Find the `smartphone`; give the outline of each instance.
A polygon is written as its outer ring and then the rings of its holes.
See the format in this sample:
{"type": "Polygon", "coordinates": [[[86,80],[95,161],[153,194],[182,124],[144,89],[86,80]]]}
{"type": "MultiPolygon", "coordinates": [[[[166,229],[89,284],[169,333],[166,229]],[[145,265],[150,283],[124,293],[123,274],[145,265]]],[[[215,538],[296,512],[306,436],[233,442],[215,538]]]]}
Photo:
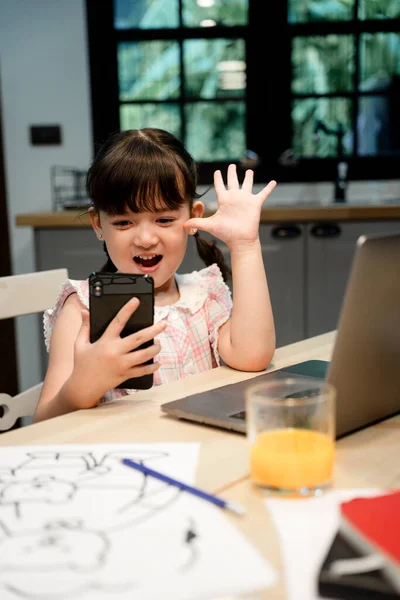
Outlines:
{"type": "MultiPolygon", "coordinates": [[[[98,340],[121,308],[134,296],[138,298],[140,302],[139,306],[131,316],[121,333],[122,338],[154,324],[154,281],[150,275],[135,275],[119,273],[93,272],[89,278],[90,339],[91,344],[98,340]]],[[[150,389],[153,384],[153,373],[136,378],[132,378],[120,384],[117,388],[138,389],[150,389]]],[[[137,348],[146,348],[153,344],[153,340],[149,340],[137,348]]],[[[151,364],[154,359],[150,359],[146,364],[151,364]]]]}

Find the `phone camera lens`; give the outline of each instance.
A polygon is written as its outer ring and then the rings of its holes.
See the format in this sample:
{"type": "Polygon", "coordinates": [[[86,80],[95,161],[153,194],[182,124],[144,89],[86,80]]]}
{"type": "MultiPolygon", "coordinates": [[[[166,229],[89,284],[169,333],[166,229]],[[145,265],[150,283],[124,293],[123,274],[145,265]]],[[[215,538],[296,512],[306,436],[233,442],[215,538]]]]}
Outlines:
{"type": "Polygon", "coordinates": [[[94,295],[97,297],[101,297],[102,295],[102,284],[100,281],[96,281],[94,284],[94,295]]]}

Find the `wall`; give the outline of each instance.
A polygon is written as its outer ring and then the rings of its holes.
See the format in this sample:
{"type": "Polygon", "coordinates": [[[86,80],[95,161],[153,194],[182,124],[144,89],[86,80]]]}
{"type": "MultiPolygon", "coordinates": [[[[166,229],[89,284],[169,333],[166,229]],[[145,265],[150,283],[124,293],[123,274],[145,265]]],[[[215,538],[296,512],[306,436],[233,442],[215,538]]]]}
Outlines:
{"type": "MultiPolygon", "coordinates": [[[[6,179],[13,273],[22,273],[34,270],[34,256],[33,233],[30,228],[15,228],[15,214],[50,210],[52,205],[50,179],[50,166],[55,165],[73,166],[86,169],[92,159],[90,97],[86,29],[85,0],[0,0],[0,73],[2,85],[2,107],[6,179]],[[62,125],[63,143],[59,146],[31,146],[29,142],[29,128],[30,124],[58,124],[62,125]]],[[[30,316],[17,319],[17,341],[20,385],[23,390],[41,379],[38,342],[42,337],[37,317],[30,316]]]]}

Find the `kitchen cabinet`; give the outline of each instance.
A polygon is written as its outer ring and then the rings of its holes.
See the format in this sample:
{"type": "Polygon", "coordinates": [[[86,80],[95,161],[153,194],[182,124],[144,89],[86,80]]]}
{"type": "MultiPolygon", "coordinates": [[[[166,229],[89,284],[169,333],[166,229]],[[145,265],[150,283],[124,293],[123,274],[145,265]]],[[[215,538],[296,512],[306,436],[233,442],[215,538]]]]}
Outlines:
{"type": "Polygon", "coordinates": [[[103,243],[99,241],[91,228],[51,228],[35,229],[34,240],[35,244],[36,266],[37,270],[42,270],[53,269],[63,267],[67,268],[71,279],[86,279],[92,271],[99,270],[106,263],[106,256],[103,250],[103,243]]]}
{"type": "Polygon", "coordinates": [[[307,338],[329,331],[336,329],[342,301],[347,283],[358,238],[363,235],[400,232],[400,221],[365,221],[363,222],[326,222],[306,224],[304,237],[305,247],[306,282],[305,286],[306,298],[305,327],[307,338]]]}
{"type": "Polygon", "coordinates": [[[260,225],[260,235],[264,264],[268,282],[275,324],[277,347],[304,339],[306,335],[304,319],[305,301],[305,278],[304,227],[296,224],[286,223],[279,225],[260,225]]]}

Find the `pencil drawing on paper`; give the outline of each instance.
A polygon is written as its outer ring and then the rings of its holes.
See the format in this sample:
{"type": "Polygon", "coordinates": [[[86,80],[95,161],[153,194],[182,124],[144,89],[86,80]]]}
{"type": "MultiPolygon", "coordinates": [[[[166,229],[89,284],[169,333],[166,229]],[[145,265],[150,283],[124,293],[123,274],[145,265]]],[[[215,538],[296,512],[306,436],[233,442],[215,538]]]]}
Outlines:
{"type": "Polygon", "coordinates": [[[196,517],[183,510],[174,510],[182,495],[180,490],[138,472],[134,474],[121,464],[121,458],[128,458],[144,464],[168,464],[169,452],[148,447],[131,447],[110,452],[42,449],[15,453],[19,460],[7,462],[9,453],[0,456],[0,597],[33,600],[84,598],[86,594],[94,598],[100,593],[112,598],[140,589],[143,578],[149,576],[155,567],[158,574],[175,575],[186,573],[195,568],[199,558],[199,535],[196,517]],[[161,541],[157,535],[162,526],[164,534],[161,541]]]}

